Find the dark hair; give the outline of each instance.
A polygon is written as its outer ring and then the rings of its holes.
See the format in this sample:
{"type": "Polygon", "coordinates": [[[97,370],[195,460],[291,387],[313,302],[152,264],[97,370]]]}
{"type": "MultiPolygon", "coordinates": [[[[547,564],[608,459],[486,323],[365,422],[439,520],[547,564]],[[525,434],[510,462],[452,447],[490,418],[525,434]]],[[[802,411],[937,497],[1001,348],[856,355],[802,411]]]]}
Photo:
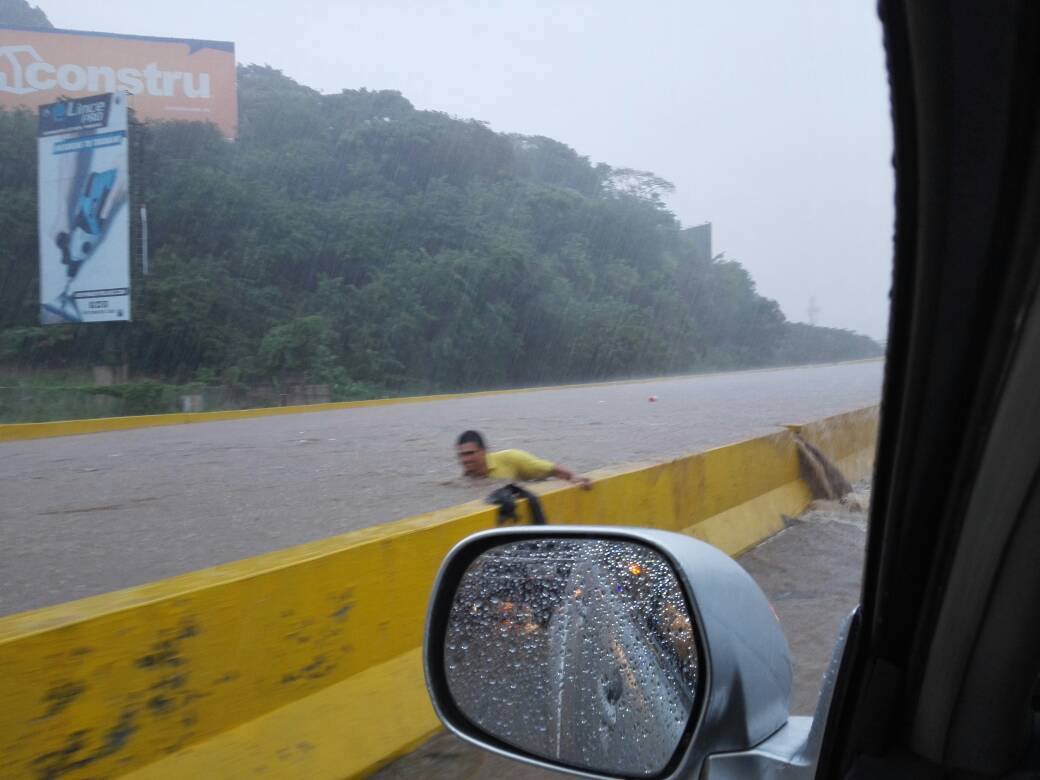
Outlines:
{"type": "Polygon", "coordinates": [[[470,443],[477,445],[481,449],[486,449],[484,440],[481,434],[474,430],[468,430],[460,434],[455,445],[459,446],[470,443]]]}

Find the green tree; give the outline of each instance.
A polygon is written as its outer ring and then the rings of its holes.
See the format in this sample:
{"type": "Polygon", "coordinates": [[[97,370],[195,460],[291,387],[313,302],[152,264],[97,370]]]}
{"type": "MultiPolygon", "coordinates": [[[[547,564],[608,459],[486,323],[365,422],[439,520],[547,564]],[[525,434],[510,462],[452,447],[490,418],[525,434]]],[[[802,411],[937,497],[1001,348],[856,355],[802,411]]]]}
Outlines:
{"type": "Polygon", "coordinates": [[[52,28],[53,26],[43,11],[37,6],[31,5],[25,0],[0,0],[0,24],[29,27],[52,28]]]}

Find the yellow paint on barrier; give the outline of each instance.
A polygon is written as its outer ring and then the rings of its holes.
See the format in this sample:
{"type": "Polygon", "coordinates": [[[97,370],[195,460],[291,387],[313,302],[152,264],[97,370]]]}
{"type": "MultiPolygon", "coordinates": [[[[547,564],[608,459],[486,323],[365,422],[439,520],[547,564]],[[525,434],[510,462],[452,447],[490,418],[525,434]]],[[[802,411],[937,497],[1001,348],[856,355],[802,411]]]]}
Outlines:
{"type": "Polygon", "coordinates": [[[463,537],[494,524],[494,509],[467,507],[460,513],[437,513],[136,588],[0,619],[0,702],[0,776],[97,777],[136,769],[354,676],[419,646],[430,585],[445,553],[463,537]]]}
{"type": "Polygon", "coordinates": [[[784,528],[783,515],[796,516],[804,510],[811,500],[808,489],[801,481],[787,484],[683,529],[686,533],[711,544],[732,556],[738,555],[784,528]]]}
{"type": "Polygon", "coordinates": [[[28,440],[176,425],[249,419],[264,417],[380,406],[462,398],[472,395],[492,395],[502,392],[523,392],[519,391],[489,391],[482,393],[376,399],[361,401],[326,403],[225,411],[162,414],[31,423],[0,424],[0,441],[28,440]]]}
{"type": "Polygon", "coordinates": [[[873,454],[878,432],[879,406],[873,406],[803,425],[787,425],[787,429],[797,434],[823,452],[840,468],[847,478],[853,481],[869,477],[873,464],[873,454]]]}
{"type": "MultiPolygon", "coordinates": [[[[412,396],[249,409],[206,412],[178,413],[31,423],[0,424],[0,441],[31,440],[36,439],[198,423],[228,421],[307,413],[463,399],[467,398],[599,386],[599,384],[493,390],[423,396],[412,396]]],[[[613,382],[600,384],[620,384],[613,382]]]]}
{"type": "MultiPolygon", "coordinates": [[[[594,489],[586,491],[570,487],[533,486],[533,491],[539,494],[545,513],[553,524],[645,525],[656,527],[671,527],[674,515],[673,476],[670,462],[630,468],[622,471],[606,470],[588,473],[596,485],[594,489]]],[[[526,501],[521,511],[526,512],[526,501]]]]}
{"type": "Polygon", "coordinates": [[[301,779],[362,777],[410,751],[441,729],[426,692],[419,647],[386,662],[241,725],[213,739],[202,742],[130,774],[131,780],[174,780],[215,777],[230,780],[268,776],[301,779]]]}
{"type": "Polygon", "coordinates": [[[707,526],[695,534],[733,555],[781,528],[780,514],[798,514],[811,500],[807,489],[800,481],[795,442],[789,434],[783,432],[728,445],[663,463],[634,467],[618,472],[605,471],[592,473],[598,487],[591,491],[537,488],[547,515],[555,523],[642,525],[689,533],[711,520],[718,530],[709,532],[707,526]]]}
{"type": "MultiPolygon", "coordinates": [[[[150,777],[233,776],[237,766],[263,767],[271,775],[321,778],[363,773],[409,748],[433,728],[417,659],[429,589],[444,554],[463,537],[495,524],[496,509],[472,503],[126,590],[0,619],[0,750],[0,776],[88,778],[136,773],[150,777]]],[[[809,499],[798,473],[794,434],[785,431],[663,463],[601,473],[592,492],[571,487],[542,489],[544,507],[552,522],[628,524],[683,530],[734,554],[778,530],[779,515],[800,513],[809,499]]],[[[800,433],[840,460],[861,460],[872,451],[877,412],[843,416],[798,428],[800,433]]]]}

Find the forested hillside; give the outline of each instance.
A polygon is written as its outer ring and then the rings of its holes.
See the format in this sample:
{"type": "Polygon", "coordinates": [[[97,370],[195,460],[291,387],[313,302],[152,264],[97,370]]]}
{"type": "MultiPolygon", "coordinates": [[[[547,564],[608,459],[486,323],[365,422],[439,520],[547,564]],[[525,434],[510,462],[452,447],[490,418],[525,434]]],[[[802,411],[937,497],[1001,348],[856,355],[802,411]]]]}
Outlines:
{"type": "Polygon", "coordinates": [[[359,383],[382,388],[447,389],[521,385],[880,355],[878,344],[849,332],[788,325],[775,302],[757,294],[753,281],[740,263],[704,256],[661,200],[671,185],[649,173],[596,165],[558,140],[498,133],[479,122],[416,109],[398,92],[357,90],[321,95],[268,67],[239,68],[240,133],[232,143],[204,124],[134,124],[131,132],[133,199],[149,209],[151,273],[143,278],[134,259],[134,322],[38,328],[34,117],[27,113],[0,113],[0,364],[63,367],[128,362],[133,375],[172,381],[242,384],[290,377],[344,387],[359,383]]]}

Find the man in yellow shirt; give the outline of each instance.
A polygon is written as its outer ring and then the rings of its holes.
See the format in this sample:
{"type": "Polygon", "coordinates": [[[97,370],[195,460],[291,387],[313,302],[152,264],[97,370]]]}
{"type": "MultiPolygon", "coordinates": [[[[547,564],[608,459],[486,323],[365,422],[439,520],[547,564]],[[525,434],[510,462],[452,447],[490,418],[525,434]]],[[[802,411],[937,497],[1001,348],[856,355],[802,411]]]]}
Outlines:
{"type": "Polygon", "coordinates": [[[571,470],[537,457],[523,450],[513,449],[487,453],[483,437],[477,431],[469,430],[459,436],[456,445],[457,456],[466,476],[507,480],[539,480],[555,477],[578,484],[584,489],[590,488],[592,483],[588,478],[574,474],[571,470]]]}

